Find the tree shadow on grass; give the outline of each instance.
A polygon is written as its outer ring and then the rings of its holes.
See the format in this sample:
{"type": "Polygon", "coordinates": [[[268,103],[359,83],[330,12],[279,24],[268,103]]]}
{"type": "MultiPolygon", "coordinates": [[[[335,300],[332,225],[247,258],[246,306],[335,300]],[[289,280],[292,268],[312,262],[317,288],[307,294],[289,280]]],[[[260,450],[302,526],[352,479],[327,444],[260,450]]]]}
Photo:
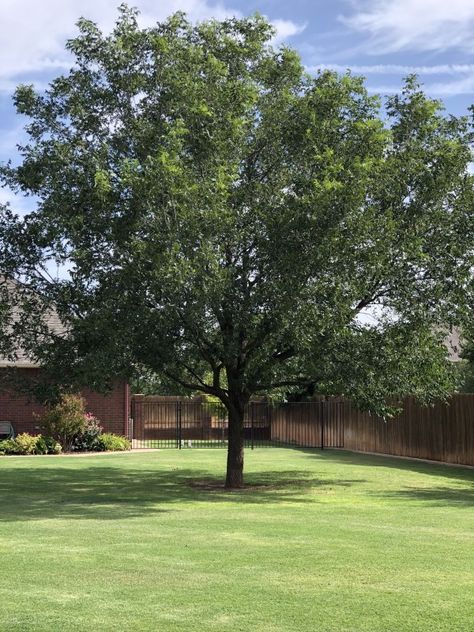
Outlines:
{"type": "Polygon", "coordinates": [[[462,487],[458,488],[454,487],[439,486],[426,488],[418,487],[405,487],[399,490],[389,491],[377,495],[392,499],[417,501],[440,507],[447,506],[456,506],[474,509],[474,487],[462,487]]]}
{"type": "Polygon", "coordinates": [[[137,517],[179,510],[179,505],[188,502],[225,502],[249,504],[257,504],[279,502],[318,502],[317,494],[307,495],[308,490],[318,490],[323,494],[334,487],[346,487],[364,481],[314,478],[308,478],[308,471],[277,471],[249,474],[247,478],[248,489],[226,491],[222,485],[222,477],[201,469],[179,469],[166,471],[146,469],[126,469],[101,465],[83,468],[45,467],[26,469],[11,467],[2,467],[0,474],[0,522],[41,519],[90,519],[111,520],[137,517]],[[205,484],[199,488],[199,481],[205,484]]]}
{"type": "Polygon", "coordinates": [[[327,449],[323,451],[314,449],[298,448],[294,448],[302,452],[311,454],[323,461],[357,466],[358,467],[377,467],[394,469],[412,472],[455,480],[470,482],[474,483],[474,469],[467,467],[459,466],[455,466],[441,462],[428,462],[416,459],[402,458],[386,454],[375,455],[367,453],[346,451],[337,449],[327,449]]]}
{"type": "Polygon", "coordinates": [[[411,500],[425,502],[438,506],[454,505],[474,508],[474,470],[469,468],[455,467],[442,463],[432,463],[411,459],[402,459],[386,455],[375,455],[337,450],[318,451],[302,449],[303,452],[309,453],[326,462],[359,467],[382,468],[393,469],[446,479],[452,485],[402,486],[398,489],[382,491],[371,495],[387,498],[411,500]]]}

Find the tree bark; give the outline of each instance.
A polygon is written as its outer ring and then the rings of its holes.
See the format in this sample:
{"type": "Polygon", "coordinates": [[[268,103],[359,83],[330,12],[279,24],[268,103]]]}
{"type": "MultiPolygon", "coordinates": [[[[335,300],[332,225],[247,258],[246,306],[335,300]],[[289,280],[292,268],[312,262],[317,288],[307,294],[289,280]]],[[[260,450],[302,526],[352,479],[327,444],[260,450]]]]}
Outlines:
{"type": "Polygon", "coordinates": [[[227,470],[225,486],[228,489],[242,488],[243,484],[244,450],[243,424],[244,418],[245,404],[242,399],[236,397],[237,401],[232,401],[228,408],[229,415],[228,436],[227,470]]]}

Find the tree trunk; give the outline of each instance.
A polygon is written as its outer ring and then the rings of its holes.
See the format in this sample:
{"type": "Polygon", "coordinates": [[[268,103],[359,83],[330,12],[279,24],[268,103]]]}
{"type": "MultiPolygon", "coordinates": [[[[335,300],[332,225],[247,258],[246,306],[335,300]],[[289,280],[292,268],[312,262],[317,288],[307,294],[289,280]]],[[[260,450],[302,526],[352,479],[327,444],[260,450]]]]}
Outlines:
{"type": "Polygon", "coordinates": [[[241,399],[240,401],[232,402],[228,409],[229,415],[228,440],[227,469],[225,487],[229,489],[239,488],[243,486],[244,447],[243,429],[243,425],[245,405],[241,399]]]}

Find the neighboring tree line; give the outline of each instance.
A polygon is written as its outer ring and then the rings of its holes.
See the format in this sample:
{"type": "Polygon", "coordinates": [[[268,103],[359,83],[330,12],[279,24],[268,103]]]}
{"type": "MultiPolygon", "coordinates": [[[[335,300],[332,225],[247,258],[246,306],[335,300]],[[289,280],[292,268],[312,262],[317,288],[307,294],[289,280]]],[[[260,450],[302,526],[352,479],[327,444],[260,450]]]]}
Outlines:
{"type": "Polygon", "coordinates": [[[472,118],[445,115],[439,102],[426,96],[413,76],[382,106],[379,97],[369,95],[361,78],[328,72],[308,77],[295,50],[271,48],[272,28],[262,17],[206,22],[194,27],[179,13],[150,29],[139,29],[135,13],[123,6],[113,34],[105,36],[90,20],[79,21],[80,34],[66,45],[76,60],[72,69],[39,94],[30,86],[19,86],[14,97],[17,110],[28,118],[28,141],[21,149],[22,163],[5,165],[0,172],[3,183],[38,200],[36,211],[23,218],[3,207],[0,231],[0,270],[26,289],[12,293],[3,285],[4,344],[15,338],[57,381],[103,388],[114,375],[132,376],[147,371],[180,388],[215,396],[228,408],[230,423],[226,486],[243,485],[242,423],[245,406],[253,395],[264,393],[341,394],[379,415],[391,415],[386,396],[414,394],[425,403],[450,394],[456,383],[442,342],[446,323],[463,325],[468,318],[474,238],[473,177],[470,173],[472,118]],[[57,310],[65,328],[63,334],[49,334],[40,315],[46,308],[57,310]],[[59,279],[50,274],[57,265],[64,271],[59,279]],[[13,318],[12,302],[22,303],[13,318]]]}

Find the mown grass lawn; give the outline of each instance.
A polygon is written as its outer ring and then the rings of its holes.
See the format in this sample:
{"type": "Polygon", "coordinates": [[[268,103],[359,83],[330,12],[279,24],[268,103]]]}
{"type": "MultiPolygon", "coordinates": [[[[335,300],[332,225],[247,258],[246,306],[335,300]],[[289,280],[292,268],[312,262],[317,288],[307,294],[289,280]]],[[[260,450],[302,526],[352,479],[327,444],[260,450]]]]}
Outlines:
{"type": "Polygon", "coordinates": [[[365,631],[371,632],[424,631],[474,631],[474,470],[332,451],[325,452],[290,449],[261,449],[246,452],[247,482],[260,485],[256,489],[229,493],[205,488],[207,482],[223,478],[225,450],[190,450],[83,457],[0,458],[0,630],[69,631],[240,631],[244,632],[365,631]],[[204,481],[204,488],[191,486],[193,480],[204,481]]]}

